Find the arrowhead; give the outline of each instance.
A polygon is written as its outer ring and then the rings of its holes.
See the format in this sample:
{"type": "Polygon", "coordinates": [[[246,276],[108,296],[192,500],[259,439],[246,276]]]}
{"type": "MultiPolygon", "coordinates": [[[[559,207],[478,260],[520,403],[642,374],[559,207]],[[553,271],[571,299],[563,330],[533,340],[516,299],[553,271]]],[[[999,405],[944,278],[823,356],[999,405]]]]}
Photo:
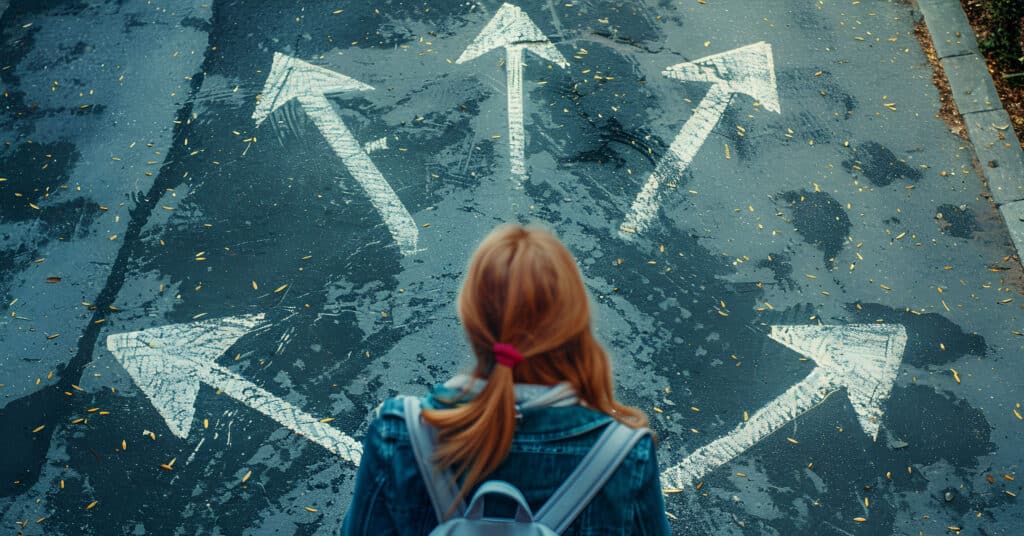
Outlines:
{"type": "Polygon", "coordinates": [[[902,325],[882,324],[853,324],[844,326],[816,326],[804,325],[772,326],[770,338],[813,360],[839,385],[845,387],[864,431],[873,439],[877,438],[880,418],[882,414],[881,403],[888,396],[895,381],[907,340],[906,330],[902,325]]]}
{"type": "Polygon", "coordinates": [[[209,363],[224,353],[241,337],[263,323],[264,314],[260,314],[201,321],[187,324],[172,324],[144,330],[110,335],[106,340],[106,347],[124,367],[139,388],[147,395],[174,435],[181,438],[187,437],[195,411],[194,403],[199,390],[201,366],[205,363],[209,363]]]}
{"type": "Polygon", "coordinates": [[[765,109],[776,112],[780,112],[771,46],[765,42],[760,42],[717,54],[707,56],[697,60],[668,67],[663,73],[666,77],[684,81],[706,82],[726,85],[730,92],[747,94],[760,103],[765,109]]]}
{"type": "Polygon", "coordinates": [[[568,62],[534,23],[520,8],[505,2],[476,38],[455,62],[460,64],[474,59],[497,47],[523,46],[535,54],[564,68],[568,66],[568,62]]]}
{"type": "Polygon", "coordinates": [[[252,116],[258,126],[274,111],[294,98],[309,95],[319,95],[355,91],[373,90],[373,87],[331,70],[317,66],[287,55],[275,52],[271,69],[260,97],[252,116]]]}

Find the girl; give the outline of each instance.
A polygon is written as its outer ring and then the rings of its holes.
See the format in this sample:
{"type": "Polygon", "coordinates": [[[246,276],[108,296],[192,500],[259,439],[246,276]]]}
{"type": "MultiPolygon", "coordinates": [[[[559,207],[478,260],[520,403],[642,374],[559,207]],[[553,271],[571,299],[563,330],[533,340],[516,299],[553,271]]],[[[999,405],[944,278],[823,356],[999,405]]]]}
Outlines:
{"type": "MultiPolygon", "coordinates": [[[[421,400],[424,420],[438,429],[433,461],[439,467],[452,469],[458,480],[458,503],[485,480],[505,480],[520,489],[535,513],[581,461],[612,418],[632,428],[646,427],[647,418],[639,409],[621,404],[614,397],[610,360],[591,332],[588,297],[573,256],[554,236],[539,228],[508,225],[493,230],[480,245],[471,260],[458,301],[458,311],[477,362],[470,374],[456,376],[421,400]]],[[[439,523],[414,457],[400,399],[391,397],[381,405],[367,432],[353,498],[342,529],[344,535],[425,535],[439,523]]],[[[653,535],[668,534],[654,443],[649,434],[640,440],[602,488],[564,534],[653,535]]],[[[512,506],[486,502],[488,515],[511,516],[512,506]]]]}

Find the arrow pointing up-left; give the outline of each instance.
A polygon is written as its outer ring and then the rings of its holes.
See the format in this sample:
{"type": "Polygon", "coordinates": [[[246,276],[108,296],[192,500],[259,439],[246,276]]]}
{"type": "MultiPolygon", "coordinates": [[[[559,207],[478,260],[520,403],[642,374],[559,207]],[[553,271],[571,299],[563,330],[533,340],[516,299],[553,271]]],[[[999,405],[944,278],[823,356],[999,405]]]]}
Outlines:
{"type": "Polygon", "coordinates": [[[328,143],[366,193],[371,203],[381,216],[404,255],[415,253],[418,239],[418,229],[413,219],[390,185],[335,111],[325,95],[356,91],[373,90],[371,86],[341,74],[280,53],[275,53],[271,69],[258,103],[253,112],[253,118],[258,126],[273,112],[295,98],[316,125],[328,143]]]}
{"type": "Polygon", "coordinates": [[[124,367],[177,437],[187,438],[195,412],[195,403],[201,383],[205,383],[265,415],[298,434],[306,437],[346,460],[358,465],[361,457],[361,445],[349,436],[217,364],[213,361],[225,352],[241,337],[265,324],[263,313],[181,324],[174,324],[138,331],[109,335],[106,340],[106,347],[124,367]]]}

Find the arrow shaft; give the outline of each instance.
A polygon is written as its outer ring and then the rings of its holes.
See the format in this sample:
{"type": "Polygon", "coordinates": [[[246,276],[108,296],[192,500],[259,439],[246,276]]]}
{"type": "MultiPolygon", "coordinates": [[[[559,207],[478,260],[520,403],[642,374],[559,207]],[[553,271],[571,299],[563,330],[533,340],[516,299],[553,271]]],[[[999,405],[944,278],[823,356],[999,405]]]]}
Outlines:
{"type": "Polygon", "coordinates": [[[522,82],[524,50],[522,46],[506,46],[507,103],[508,129],[511,174],[518,180],[524,180],[526,175],[525,160],[525,132],[523,114],[523,86],[522,82]]]}
{"type": "Polygon", "coordinates": [[[361,458],[361,445],[348,435],[322,422],[289,403],[248,381],[220,365],[201,362],[194,362],[195,373],[200,381],[219,389],[225,394],[267,416],[292,431],[309,439],[342,458],[358,465],[361,458]]]}
{"type": "Polygon", "coordinates": [[[415,252],[418,239],[418,230],[412,217],[395,192],[334,110],[329,100],[323,95],[301,95],[298,100],[337,156],[341,159],[353,177],[361,186],[372,204],[381,216],[393,238],[398,243],[403,255],[415,252]]]}
{"type": "Polygon", "coordinates": [[[712,86],[690,118],[682,127],[670,146],[668,151],[650,175],[632,205],[630,210],[620,228],[620,236],[627,237],[631,234],[640,233],[646,230],[659,209],[658,190],[663,182],[679,178],[691,163],[694,157],[723,114],[731,99],[732,95],[726,85],[720,83],[712,86]]]}
{"type": "Polygon", "coordinates": [[[815,368],[805,379],[790,388],[767,405],[755,412],[747,421],[742,423],[728,434],[696,450],[678,464],[664,471],[661,478],[663,488],[680,488],[698,481],[713,470],[740,455],[755,444],[776,431],[789,422],[823,402],[830,394],[838,390],[838,385],[831,376],[820,368],[815,368]]]}

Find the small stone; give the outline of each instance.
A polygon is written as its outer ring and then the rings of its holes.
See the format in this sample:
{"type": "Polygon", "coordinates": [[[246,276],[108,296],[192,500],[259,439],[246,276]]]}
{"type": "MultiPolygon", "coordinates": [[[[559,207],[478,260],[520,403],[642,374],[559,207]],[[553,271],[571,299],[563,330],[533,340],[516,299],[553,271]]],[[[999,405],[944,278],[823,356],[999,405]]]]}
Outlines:
{"type": "Polygon", "coordinates": [[[955,495],[953,491],[946,491],[944,494],[944,498],[946,502],[951,502],[955,499],[955,495]]]}

